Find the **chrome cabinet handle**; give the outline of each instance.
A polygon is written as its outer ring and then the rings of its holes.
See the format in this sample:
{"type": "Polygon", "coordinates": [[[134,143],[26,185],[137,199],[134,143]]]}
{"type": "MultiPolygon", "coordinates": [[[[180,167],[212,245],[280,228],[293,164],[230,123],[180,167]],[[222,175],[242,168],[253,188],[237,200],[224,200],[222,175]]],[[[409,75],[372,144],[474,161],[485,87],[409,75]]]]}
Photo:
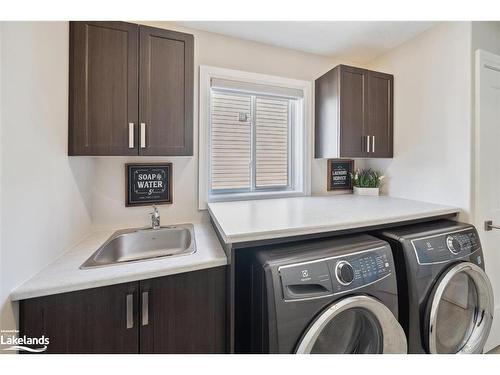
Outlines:
{"type": "Polygon", "coordinates": [[[372,151],[374,154],[375,150],[375,136],[372,136],[372,151]]]}
{"type": "Polygon", "coordinates": [[[133,328],[134,324],[133,313],[133,294],[127,294],[126,299],[126,328],[129,329],[133,328]]]}
{"type": "Polygon", "coordinates": [[[367,137],[366,143],[367,147],[367,153],[370,153],[370,137],[369,135],[365,137],[367,137]]]}
{"type": "Polygon", "coordinates": [[[142,123],[140,124],[141,126],[140,143],[140,147],[142,148],[146,148],[146,123],[142,123]]]}
{"type": "Polygon", "coordinates": [[[487,231],[491,231],[493,229],[500,229],[500,226],[496,225],[493,225],[492,219],[484,222],[484,230],[487,231]]]}
{"type": "Polygon", "coordinates": [[[134,138],[134,124],[135,123],[131,122],[127,125],[129,125],[129,144],[129,148],[134,148],[135,141],[134,138]]]}
{"type": "Polygon", "coordinates": [[[145,326],[149,324],[149,292],[147,291],[142,293],[142,326],[145,326]]]}

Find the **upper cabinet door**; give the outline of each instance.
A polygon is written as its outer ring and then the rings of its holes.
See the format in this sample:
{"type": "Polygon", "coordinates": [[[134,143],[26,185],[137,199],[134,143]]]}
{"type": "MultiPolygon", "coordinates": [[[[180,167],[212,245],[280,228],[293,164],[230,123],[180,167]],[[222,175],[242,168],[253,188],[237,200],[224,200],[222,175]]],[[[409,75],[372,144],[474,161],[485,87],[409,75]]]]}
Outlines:
{"type": "Polygon", "coordinates": [[[366,134],[367,124],[366,108],[367,102],[367,94],[366,90],[368,83],[368,71],[352,67],[345,66],[341,66],[340,71],[340,136],[340,157],[363,157],[367,156],[367,138],[366,134]]]}
{"type": "Polygon", "coordinates": [[[139,82],[140,142],[139,155],[193,155],[193,107],[194,43],[192,35],[144,26],[140,26],[140,75],[139,82]]]}
{"type": "Polygon", "coordinates": [[[370,149],[370,153],[369,157],[388,158],[393,158],[393,75],[376,72],[370,72],[368,79],[368,102],[367,113],[368,129],[366,133],[369,135],[370,149]]]}
{"type": "Polygon", "coordinates": [[[138,119],[138,25],[121,22],[70,22],[70,78],[69,101],[69,136],[68,155],[137,155],[138,151],[137,125],[138,119]]]}

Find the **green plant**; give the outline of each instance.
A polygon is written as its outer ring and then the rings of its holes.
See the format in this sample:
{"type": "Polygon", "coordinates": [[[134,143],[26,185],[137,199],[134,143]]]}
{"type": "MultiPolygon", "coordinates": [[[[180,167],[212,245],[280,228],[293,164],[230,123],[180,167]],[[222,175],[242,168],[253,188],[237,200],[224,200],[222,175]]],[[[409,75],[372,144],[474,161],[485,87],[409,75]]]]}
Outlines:
{"type": "Polygon", "coordinates": [[[353,186],[360,188],[379,188],[381,185],[384,177],[381,173],[371,169],[357,169],[354,173],[351,173],[351,177],[353,182],[353,186]]]}

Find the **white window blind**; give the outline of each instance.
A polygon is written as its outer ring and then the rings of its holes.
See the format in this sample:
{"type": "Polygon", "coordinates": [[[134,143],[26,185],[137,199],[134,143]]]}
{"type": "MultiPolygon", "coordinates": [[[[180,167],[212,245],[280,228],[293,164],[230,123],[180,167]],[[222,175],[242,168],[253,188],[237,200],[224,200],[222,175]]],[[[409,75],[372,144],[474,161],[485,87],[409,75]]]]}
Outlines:
{"type": "Polygon", "coordinates": [[[289,105],[288,100],[280,99],[256,97],[256,119],[255,123],[256,129],[256,187],[282,187],[288,185],[288,155],[289,151],[288,147],[289,135],[289,105]]]}
{"type": "Polygon", "coordinates": [[[251,185],[251,96],[220,93],[213,91],[211,97],[211,190],[232,189],[249,189],[251,185]]]}
{"type": "Polygon", "coordinates": [[[223,193],[229,191],[249,191],[287,189],[290,185],[290,138],[291,120],[290,115],[292,98],[286,98],[269,95],[262,95],[232,91],[211,89],[211,98],[210,176],[211,182],[210,186],[213,193],[223,193]]]}

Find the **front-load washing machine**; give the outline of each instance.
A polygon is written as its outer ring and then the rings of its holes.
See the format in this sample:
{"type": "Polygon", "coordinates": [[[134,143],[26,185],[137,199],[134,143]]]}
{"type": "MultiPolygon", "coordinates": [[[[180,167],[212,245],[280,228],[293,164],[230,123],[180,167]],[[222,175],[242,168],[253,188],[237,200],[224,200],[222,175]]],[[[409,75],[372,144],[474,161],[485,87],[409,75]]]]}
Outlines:
{"type": "Polygon", "coordinates": [[[481,353],[489,333],[493,317],[493,296],[491,284],[484,270],[484,258],[478,234],[473,226],[447,220],[412,225],[383,231],[375,234],[381,238],[388,241],[392,246],[398,278],[399,302],[399,319],[407,335],[410,353],[481,353]]]}
{"type": "Polygon", "coordinates": [[[392,254],[388,243],[368,235],[356,235],[296,244],[282,245],[257,251],[252,265],[251,300],[251,351],[255,353],[407,353],[406,335],[397,320],[398,306],[397,284],[392,254]]]}

